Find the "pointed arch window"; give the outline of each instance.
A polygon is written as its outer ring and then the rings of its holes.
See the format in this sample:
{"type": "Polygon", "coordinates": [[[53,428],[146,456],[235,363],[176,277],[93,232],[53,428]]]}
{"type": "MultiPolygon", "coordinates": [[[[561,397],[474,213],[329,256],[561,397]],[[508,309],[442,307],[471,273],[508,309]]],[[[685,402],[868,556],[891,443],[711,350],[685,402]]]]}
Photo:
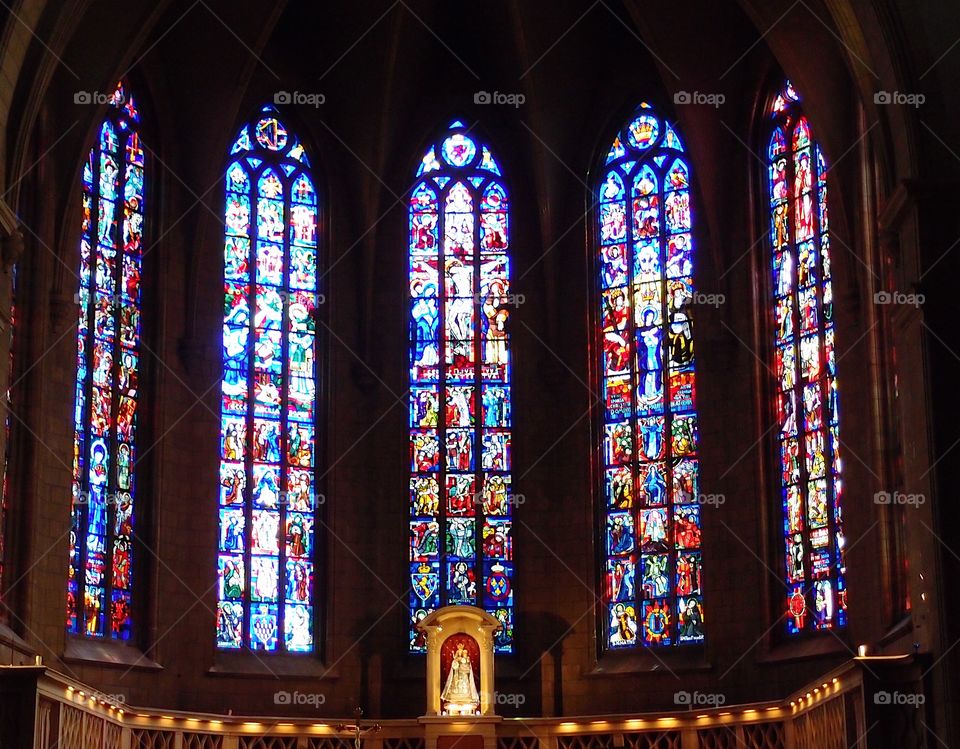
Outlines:
{"type": "Polygon", "coordinates": [[[412,652],[425,652],[425,643],[415,624],[441,605],[464,604],[482,607],[500,620],[502,627],[495,640],[496,652],[513,652],[514,616],[511,463],[511,370],[508,319],[511,306],[508,190],[498,164],[488,147],[473,137],[461,121],[454,121],[423,157],[409,203],[410,372],[409,418],[410,438],[409,552],[410,598],[410,645],[412,652]]]}
{"type": "Polygon", "coordinates": [[[217,647],[222,650],[311,653],[315,648],[317,624],[315,593],[317,482],[316,414],[318,365],[316,310],[323,297],[318,294],[318,195],[303,144],[285,125],[275,107],[265,105],[256,118],[243,126],[231,149],[226,175],[220,460],[217,647]]]}
{"type": "Polygon", "coordinates": [[[692,316],[694,255],[690,201],[690,169],[680,138],[673,126],[644,102],[616,136],[604,162],[596,189],[598,257],[598,362],[604,402],[601,434],[603,575],[604,605],[600,615],[606,649],[616,649],[698,643],[704,640],[698,437],[692,316]]]}
{"type": "Polygon", "coordinates": [[[105,639],[130,640],[133,629],[133,540],[137,483],[135,472],[137,416],[139,398],[142,236],[145,218],[146,161],[140,135],[140,115],[133,97],[120,82],[112,96],[95,145],[90,151],[82,172],[82,218],[74,425],[73,505],[67,599],[67,628],[70,633],[105,639]]]}
{"type": "MultiPolygon", "coordinates": [[[[12,423],[13,390],[16,385],[15,378],[15,366],[16,360],[15,349],[18,332],[17,288],[18,266],[14,264],[10,270],[11,295],[9,317],[9,329],[8,386],[5,395],[6,416],[4,420],[5,448],[3,459],[3,479],[0,488],[0,602],[2,602],[5,591],[4,583],[6,570],[8,566],[8,553],[6,535],[7,517],[10,507],[10,498],[11,484],[9,474],[11,467],[13,450],[11,445],[12,423]]],[[[0,618],[5,615],[0,612],[0,618]]]]}
{"type": "Polygon", "coordinates": [[[846,624],[846,590],[842,512],[842,490],[831,263],[827,201],[827,166],[796,91],[788,81],[775,99],[770,111],[772,123],[768,154],[772,290],[771,315],[774,333],[773,350],[777,417],[780,428],[778,444],[783,524],[786,596],[785,607],[786,630],[789,635],[841,627],[846,624]]]}

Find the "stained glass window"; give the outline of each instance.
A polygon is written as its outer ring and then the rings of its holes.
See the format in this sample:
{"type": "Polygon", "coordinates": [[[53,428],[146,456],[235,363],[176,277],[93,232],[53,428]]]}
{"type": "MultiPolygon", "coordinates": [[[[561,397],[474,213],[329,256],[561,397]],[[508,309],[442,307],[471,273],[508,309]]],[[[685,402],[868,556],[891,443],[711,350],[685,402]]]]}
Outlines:
{"type": "Polygon", "coordinates": [[[314,591],[316,548],[316,399],[317,365],[316,312],[318,303],[318,196],[303,144],[284,124],[276,108],[265,105],[257,117],[242,128],[231,149],[226,174],[220,459],[217,648],[310,654],[314,649],[317,624],[314,591]]]}
{"type": "Polygon", "coordinates": [[[514,613],[511,463],[511,377],[508,321],[511,303],[507,188],[499,166],[488,147],[474,138],[460,121],[454,121],[423,157],[409,204],[410,372],[409,421],[410,436],[409,537],[410,613],[410,645],[412,652],[425,652],[425,643],[415,624],[440,605],[465,604],[482,607],[500,620],[502,627],[495,639],[496,652],[513,652],[514,613]]]}
{"type": "Polygon", "coordinates": [[[129,640],[132,634],[133,554],[136,447],[141,299],[141,266],[144,213],[145,159],[139,132],[140,116],[134,100],[120,83],[113,95],[95,145],[90,151],[82,172],[82,229],[80,245],[80,276],[74,423],[73,513],[68,584],[67,631],[97,638],[129,640]]]}
{"type": "Polygon", "coordinates": [[[611,649],[698,643],[704,640],[697,411],[691,305],[694,300],[692,222],[690,204],[690,171],[682,143],[674,127],[644,102],[613,140],[597,185],[599,368],[604,401],[601,439],[603,475],[604,606],[601,615],[606,646],[611,649]]]}
{"type": "MultiPolygon", "coordinates": [[[[10,502],[10,480],[9,475],[11,464],[12,391],[14,386],[14,349],[17,326],[17,316],[16,293],[18,269],[15,264],[11,269],[11,300],[9,322],[9,344],[10,348],[8,362],[8,388],[4,395],[6,403],[6,415],[4,420],[5,448],[3,459],[3,480],[0,489],[0,602],[5,591],[4,585],[5,571],[7,566],[6,525],[10,502]]],[[[0,606],[0,617],[5,616],[0,606]]]]}
{"type": "Polygon", "coordinates": [[[789,634],[843,627],[846,622],[846,586],[841,506],[842,490],[831,268],[827,203],[827,169],[822,152],[813,137],[797,93],[788,81],[772,105],[772,133],[768,149],[772,288],[773,355],[776,384],[776,411],[780,428],[778,446],[782,493],[786,595],[785,608],[786,629],[789,634]]]}

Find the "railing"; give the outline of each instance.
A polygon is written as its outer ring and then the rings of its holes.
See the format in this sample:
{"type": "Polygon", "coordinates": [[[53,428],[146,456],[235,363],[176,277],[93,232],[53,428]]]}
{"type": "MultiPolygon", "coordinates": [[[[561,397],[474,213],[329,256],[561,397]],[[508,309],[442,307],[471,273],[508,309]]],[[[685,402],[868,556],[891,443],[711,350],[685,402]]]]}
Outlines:
{"type": "MultiPolygon", "coordinates": [[[[484,733],[484,749],[833,749],[926,746],[922,730],[924,702],[915,692],[913,702],[898,698],[920,683],[905,673],[912,659],[905,657],[856,659],[782,701],[678,712],[579,718],[428,718],[378,721],[373,731],[374,721],[361,721],[363,749],[437,749],[437,733],[452,734],[484,733]],[[908,691],[887,692],[884,686],[908,691]],[[882,676],[894,672],[893,680],[882,676]]],[[[354,734],[337,720],[310,721],[287,718],[199,714],[136,708],[115,702],[60,674],[41,667],[0,667],[0,677],[5,683],[0,704],[0,746],[21,749],[355,749],[354,734]],[[11,678],[23,684],[24,700],[9,699],[11,678]],[[9,730],[18,717],[25,725],[9,730]],[[33,710],[24,712],[31,696],[33,710]]]]}

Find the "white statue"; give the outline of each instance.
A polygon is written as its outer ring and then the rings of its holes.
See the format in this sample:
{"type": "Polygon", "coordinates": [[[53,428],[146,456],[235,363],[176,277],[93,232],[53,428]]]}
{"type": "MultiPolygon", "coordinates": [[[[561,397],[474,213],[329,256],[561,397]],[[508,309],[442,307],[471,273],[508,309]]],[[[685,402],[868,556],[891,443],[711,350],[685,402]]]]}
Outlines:
{"type": "Polygon", "coordinates": [[[445,713],[450,714],[464,715],[476,712],[479,706],[479,695],[475,684],[471,660],[469,655],[463,643],[459,643],[453,657],[444,687],[441,693],[441,698],[445,703],[445,713]]]}

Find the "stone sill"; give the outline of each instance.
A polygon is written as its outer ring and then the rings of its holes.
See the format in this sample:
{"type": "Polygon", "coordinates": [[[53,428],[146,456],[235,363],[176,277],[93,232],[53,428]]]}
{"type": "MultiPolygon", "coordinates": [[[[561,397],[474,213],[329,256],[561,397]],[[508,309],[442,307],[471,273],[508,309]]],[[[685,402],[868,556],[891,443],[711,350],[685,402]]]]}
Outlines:
{"type": "Polygon", "coordinates": [[[147,656],[139,649],[133,646],[110,641],[97,641],[70,637],[67,641],[63,658],[64,662],[81,664],[152,671],[159,671],[163,669],[161,665],[147,656]]]}
{"type": "Polygon", "coordinates": [[[215,677],[237,677],[252,678],[273,677],[301,677],[315,679],[334,680],[341,676],[334,666],[328,666],[313,656],[306,654],[297,656],[285,654],[276,655],[248,652],[229,653],[220,653],[215,654],[214,664],[206,673],[215,677]]]}
{"type": "Polygon", "coordinates": [[[12,650],[22,655],[26,661],[32,661],[35,657],[36,653],[35,649],[6,624],[0,620],[0,644],[8,647],[12,650]]]}
{"type": "Polygon", "coordinates": [[[807,637],[796,641],[784,642],[769,648],[766,653],[757,658],[755,662],[759,664],[776,664],[822,657],[842,656],[848,659],[856,655],[855,649],[839,636],[825,632],[807,637]]]}
{"type": "Polygon", "coordinates": [[[587,678],[594,678],[611,676],[659,673],[668,674],[672,672],[703,672],[711,670],[713,666],[707,661],[705,648],[701,645],[690,645],[680,649],[664,648],[653,650],[645,647],[634,652],[605,653],[595,660],[592,669],[583,671],[582,675],[587,678]]]}
{"type": "Polygon", "coordinates": [[[881,647],[887,646],[913,634],[913,624],[912,613],[907,613],[904,617],[891,627],[879,640],[878,645],[881,647]]]}

